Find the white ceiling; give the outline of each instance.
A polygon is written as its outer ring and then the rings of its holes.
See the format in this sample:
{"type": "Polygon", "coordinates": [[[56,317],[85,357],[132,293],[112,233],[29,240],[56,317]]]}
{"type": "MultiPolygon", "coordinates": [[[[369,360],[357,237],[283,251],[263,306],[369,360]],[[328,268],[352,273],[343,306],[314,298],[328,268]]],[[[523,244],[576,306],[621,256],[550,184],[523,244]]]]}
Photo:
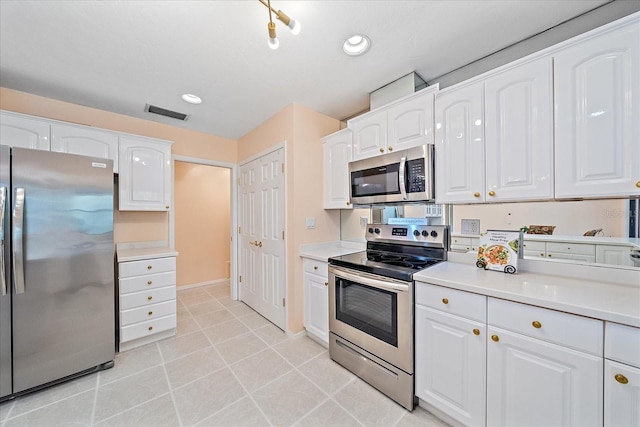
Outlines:
{"type": "Polygon", "coordinates": [[[281,48],[273,52],[267,45],[268,10],[257,0],[215,1],[21,1],[0,0],[0,86],[65,101],[235,139],[239,138],[294,101],[334,118],[343,119],[367,108],[371,92],[414,70],[427,81],[604,4],[607,0],[529,1],[525,0],[475,1],[272,1],[272,6],[302,23],[302,32],[294,37],[280,21],[276,23],[281,48]],[[341,43],[352,33],[366,33],[372,40],[371,50],[362,57],[350,57],[342,53],[341,43]],[[143,112],[146,103],[189,114],[188,120],[184,122],[143,112]],[[192,106],[179,99],[182,93],[195,93],[204,99],[200,106],[192,106]]]}

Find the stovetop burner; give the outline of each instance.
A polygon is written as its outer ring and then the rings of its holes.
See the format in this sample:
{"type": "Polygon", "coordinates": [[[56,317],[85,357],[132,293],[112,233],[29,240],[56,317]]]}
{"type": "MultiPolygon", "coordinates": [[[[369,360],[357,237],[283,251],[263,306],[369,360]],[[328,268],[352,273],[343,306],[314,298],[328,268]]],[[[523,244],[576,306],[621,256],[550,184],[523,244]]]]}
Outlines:
{"type": "Polygon", "coordinates": [[[414,273],[440,262],[446,259],[446,249],[448,245],[448,228],[444,226],[415,226],[378,225],[369,226],[367,236],[367,250],[355,253],[329,258],[329,264],[405,281],[412,281],[414,273]]]}

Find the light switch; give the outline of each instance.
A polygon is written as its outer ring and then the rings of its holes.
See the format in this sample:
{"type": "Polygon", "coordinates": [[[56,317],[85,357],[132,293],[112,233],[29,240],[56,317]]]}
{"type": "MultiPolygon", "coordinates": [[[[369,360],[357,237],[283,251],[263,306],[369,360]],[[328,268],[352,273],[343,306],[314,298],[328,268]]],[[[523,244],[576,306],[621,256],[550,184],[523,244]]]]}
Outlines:
{"type": "Polygon", "coordinates": [[[307,217],[306,220],[306,228],[309,229],[315,229],[315,217],[307,217]]]}

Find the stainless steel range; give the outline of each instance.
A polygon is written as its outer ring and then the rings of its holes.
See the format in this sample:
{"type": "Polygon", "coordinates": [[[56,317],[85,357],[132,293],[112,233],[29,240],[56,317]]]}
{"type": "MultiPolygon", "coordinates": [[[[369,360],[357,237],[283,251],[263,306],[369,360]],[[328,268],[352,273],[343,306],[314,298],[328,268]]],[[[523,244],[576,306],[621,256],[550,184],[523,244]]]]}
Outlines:
{"type": "Polygon", "coordinates": [[[449,241],[448,226],[402,225],[376,225],[368,225],[366,232],[367,251],[329,258],[329,349],[331,358],[348,369],[409,410],[415,408],[414,385],[414,290],[413,273],[445,260],[449,241]]]}

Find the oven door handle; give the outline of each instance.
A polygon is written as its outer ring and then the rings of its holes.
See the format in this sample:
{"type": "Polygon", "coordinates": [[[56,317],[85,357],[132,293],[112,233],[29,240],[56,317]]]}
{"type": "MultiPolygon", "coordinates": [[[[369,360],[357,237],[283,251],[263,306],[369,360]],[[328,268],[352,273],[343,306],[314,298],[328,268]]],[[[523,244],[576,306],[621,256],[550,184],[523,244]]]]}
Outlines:
{"type": "Polygon", "coordinates": [[[400,190],[403,200],[407,200],[406,183],[405,174],[406,176],[406,169],[407,157],[403,156],[400,161],[399,170],[399,184],[400,190]]]}
{"type": "Polygon", "coordinates": [[[337,270],[337,267],[334,271],[335,276],[350,280],[354,282],[373,287],[394,292],[409,292],[409,285],[389,282],[373,279],[363,275],[355,274],[346,271],[342,269],[337,270]]]}

